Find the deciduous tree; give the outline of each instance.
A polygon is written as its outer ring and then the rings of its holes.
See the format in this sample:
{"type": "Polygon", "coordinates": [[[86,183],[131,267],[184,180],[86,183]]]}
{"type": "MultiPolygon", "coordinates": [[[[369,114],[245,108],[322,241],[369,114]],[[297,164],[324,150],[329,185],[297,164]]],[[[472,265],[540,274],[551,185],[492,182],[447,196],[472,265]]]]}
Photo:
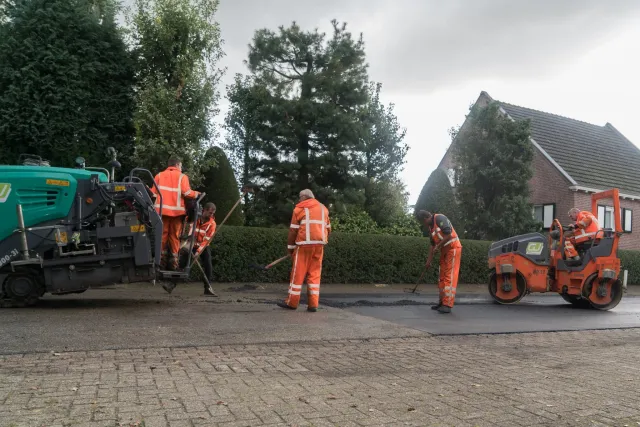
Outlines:
{"type": "Polygon", "coordinates": [[[212,119],[217,111],[218,95],[215,88],[223,72],[215,69],[222,54],[219,26],[215,19],[219,0],[136,0],[135,12],[130,15],[131,37],[138,66],[137,109],[135,113],[136,139],[135,159],[155,172],[165,168],[167,158],[172,154],[177,154],[182,158],[185,169],[189,170],[191,179],[196,186],[201,180],[199,166],[206,167],[203,157],[216,131],[212,119]]]}

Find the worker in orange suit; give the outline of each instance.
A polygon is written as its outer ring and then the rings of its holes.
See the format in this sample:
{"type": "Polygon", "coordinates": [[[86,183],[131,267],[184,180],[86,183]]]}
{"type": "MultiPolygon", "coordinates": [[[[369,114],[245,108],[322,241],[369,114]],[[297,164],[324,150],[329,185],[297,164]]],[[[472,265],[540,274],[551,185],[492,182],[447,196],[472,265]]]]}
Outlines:
{"type": "MultiPolygon", "coordinates": [[[[183,221],[186,215],[185,201],[184,198],[197,198],[200,193],[191,189],[188,176],[182,173],[182,161],[173,155],[169,160],[167,169],[157,174],[154,178],[162,196],[162,208],[160,205],[160,198],[156,197],[155,206],[156,210],[161,213],[163,225],[162,246],[161,260],[160,269],[178,270],[180,243],[180,237],[182,230],[183,221]]],[[[155,186],[151,191],[156,195],[157,193],[155,186]]]]}
{"type": "Polygon", "coordinates": [[[447,217],[441,214],[434,214],[424,210],[420,210],[417,215],[418,218],[429,231],[431,243],[425,268],[428,269],[432,262],[434,253],[440,250],[440,266],[438,286],[439,288],[439,304],[430,307],[440,313],[450,313],[454,305],[458,281],[461,258],[462,246],[457,234],[451,223],[447,217]]]}
{"type": "Polygon", "coordinates": [[[597,234],[600,229],[599,223],[596,217],[589,211],[582,211],[574,206],[568,213],[572,221],[576,223],[569,226],[570,230],[565,235],[565,256],[567,260],[576,262],[581,261],[577,248],[582,246],[591,244],[593,240],[599,240],[597,234]]]}
{"type": "Polygon", "coordinates": [[[284,302],[277,303],[279,307],[296,310],[299,304],[302,286],[306,278],[308,302],[308,311],[316,313],[319,303],[321,275],[324,247],[327,243],[331,228],[328,209],[321,203],[317,201],[311,190],[305,189],[299,193],[299,203],[294,207],[288,237],[288,250],[292,257],[292,266],[288,296],[284,302]]]}
{"type": "MultiPolygon", "coordinates": [[[[195,242],[192,251],[193,257],[199,257],[203,269],[209,283],[213,282],[212,267],[212,262],[210,249],[209,245],[215,233],[217,225],[214,216],[216,211],[216,207],[214,203],[209,202],[204,205],[201,216],[196,223],[191,225],[189,235],[186,240],[190,243],[191,233],[195,230],[195,242]]],[[[204,285],[204,296],[218,296],[205,282],[204,285]]],[[[183,250],[183,261],[186,265],[188,251],[183,250]]]]}

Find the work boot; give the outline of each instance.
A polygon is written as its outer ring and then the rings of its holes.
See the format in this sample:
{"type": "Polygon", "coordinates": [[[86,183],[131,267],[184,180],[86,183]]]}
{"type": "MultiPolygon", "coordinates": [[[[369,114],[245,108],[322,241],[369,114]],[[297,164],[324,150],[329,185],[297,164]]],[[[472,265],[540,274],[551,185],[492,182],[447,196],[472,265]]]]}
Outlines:
{"type": "Polygon", "coordinates": [[[162,284],[163,290],[164,288],[167,293],[171,294],[173,290],[174,290],[176,286],[174,283],[170,282],[166,282],[162,284]]]}
{"type": "Polygon", "coordinates": [[[290,306],[283,302],[278,302],[277,304],[279,307],[288,309],[292,310],[296,310],[296,308],[290,306]]]}
{"type": "Polygon", "coordinates": [[[211,288],[205,287],[204,290],[204,295],[207,296],[211,296],[218,297],[218,296],[211,288]]]}
{"type": "Polygon", "coordinates": [[[319,308],[315,307],[309,307],[308,306],[307,311],[312,312],[317,312],[317,309],[319,308]]]}
{"type": "Polygon", "coordinates": [[[447,306],[441,305],[437,310],[438,312],[442,314],[451,313],[451,308],[447,306]]]}
{"type": "Polygon", "coordinates": [[[442,304],[440,301],[438,304],[434,305],[431,306],[431,309],[434,310],[438,310],[442,305],[442,304]]]}

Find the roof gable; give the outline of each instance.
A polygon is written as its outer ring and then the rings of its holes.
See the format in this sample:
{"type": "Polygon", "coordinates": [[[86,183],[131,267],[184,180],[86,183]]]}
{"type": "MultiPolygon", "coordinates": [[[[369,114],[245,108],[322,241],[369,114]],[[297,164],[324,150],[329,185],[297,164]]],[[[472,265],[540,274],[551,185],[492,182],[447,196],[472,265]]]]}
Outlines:
{"type": "Polygon", "coordinates": [[[543,151],[550,156],[579,186],[600,189],[618,188],[620,192],[640,196],[640,150],[608,122],[604,127],[561,116],[532,109],[496,101],[510,117],[516,120],[531,119],[531,137],[543,151]]]}

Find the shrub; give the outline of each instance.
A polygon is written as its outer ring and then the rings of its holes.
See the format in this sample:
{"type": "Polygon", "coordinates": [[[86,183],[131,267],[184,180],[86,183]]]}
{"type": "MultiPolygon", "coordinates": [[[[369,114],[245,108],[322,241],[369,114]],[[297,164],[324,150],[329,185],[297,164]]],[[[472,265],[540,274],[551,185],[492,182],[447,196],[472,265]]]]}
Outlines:
{"type": "MultiPolygon", "coordinates": [[[[325,250],[322,283],[415,283],[421,274],[428,251],[428,240],[420,237],[395,236],[379,234],[360,234],[333,232],[325,250]]],[[[266,272],[250,269],[250,264],[264,265],[286,254],[287,230],[261,228],[224,226],[216,236],[212,244],[215,281],[225,282],[289,282],[290,261],[284,261],[266,272]]],[[[460,283],[487,283],[487,260],[488,242],[463,241],[462,262],[460,274],[460,283]]],[[[432,267],[422,282],[436,283],[438,270],[438,257],[436,256],[432,267]]]]}
{"type": "Polygon", "coordinates": [[[621,260],[621,269],[620,280],[623,280],[622,270],[628,270],[628,285],[640,285],[640,251],[626,250],[619,250],[619,256],[621,260]]]}
{"type": "MultiPolygon", "coordinates": [[[[428,250],[428,239],[419,237],[397,236],[378,234],[359,234],[334,231],[325,250],[322,283],[415,283],[421,274],[428,250]]],[[[222,282],[288,282],[291,261],[284,261],[266,272],[250,268],[250,264],[265,265],[286,254],[286,229],[223,226],[212,242],[214,273],[214,280],[222,282]]],[[[459,283],[474,284],[486,284],[488,278],[487,255],[490,242],[482,241],[463,240],[462,260],[459,283]]],[[[640,284],[640,251],[620,251],[622,268],[629,270],[628,285],[640,284]]],[[[433,266],[426,275],[422,283],[436,283],[438,272],[438,255],[436,255],[433,266]]],[[[198,278],[200,273],[195,269],[194,279],[198,278]]]]}

